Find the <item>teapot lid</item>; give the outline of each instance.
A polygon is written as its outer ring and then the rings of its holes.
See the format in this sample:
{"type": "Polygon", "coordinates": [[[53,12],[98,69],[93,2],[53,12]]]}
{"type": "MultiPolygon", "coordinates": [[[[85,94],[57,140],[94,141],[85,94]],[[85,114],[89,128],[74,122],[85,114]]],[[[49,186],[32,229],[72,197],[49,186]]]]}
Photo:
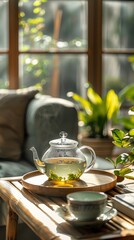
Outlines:
{"type": "Polygon", "coordinates": [[[59,135],[61,138],[53,140],[50,141],[49,144],[54,147],[67,148],[71,148],[69,147],[73,148],[77,146],[78,144],[78,142],[74,140],[69,139],[67,138],[68,134],[66,132],[62,131],[61,131],[59,135]]]}

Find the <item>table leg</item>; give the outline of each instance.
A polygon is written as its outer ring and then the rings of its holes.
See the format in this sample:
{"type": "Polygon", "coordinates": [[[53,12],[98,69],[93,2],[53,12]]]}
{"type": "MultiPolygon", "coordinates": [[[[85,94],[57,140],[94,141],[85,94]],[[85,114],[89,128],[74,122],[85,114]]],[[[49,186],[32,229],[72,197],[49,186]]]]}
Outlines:
{"type": "Polygon", "coordinates": [[[17,214],[13,211],[11,207],[9,206],[8,214],[7,218],[6,233],[6,240],[15,240],[17,236],[17,232],[18,218],[17,214]]]}

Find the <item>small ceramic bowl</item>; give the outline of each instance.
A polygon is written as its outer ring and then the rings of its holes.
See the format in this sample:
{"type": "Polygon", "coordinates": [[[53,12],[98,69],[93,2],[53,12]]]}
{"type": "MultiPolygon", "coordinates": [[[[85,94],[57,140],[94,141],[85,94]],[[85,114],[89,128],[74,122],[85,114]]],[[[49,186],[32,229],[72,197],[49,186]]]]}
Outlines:
{"type": "Polygon", "coordinates": [[[106,194],[102,192],[84,191],[80,191],[78,192],[74,192],[67,195],[67,199],[68,207],[70,214],[73,214],[75,218],[79,219],[81,221],[94,220],[101,215],[104,211],[106,207],[107,203],[107,196],[106,194]]]}

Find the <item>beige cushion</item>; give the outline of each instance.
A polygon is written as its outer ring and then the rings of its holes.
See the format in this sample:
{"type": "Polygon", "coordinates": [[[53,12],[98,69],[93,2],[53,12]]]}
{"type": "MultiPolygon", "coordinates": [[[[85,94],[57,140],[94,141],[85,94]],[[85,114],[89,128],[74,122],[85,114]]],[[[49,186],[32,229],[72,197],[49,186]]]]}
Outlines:
{"type": "Polygon", "coordinates": [[[28,88],[15,90],[0,90],[0,158],[4,159],[8,159],[19,160],[21,156],[21,150],[23,145],[25,130],[25,118],[26,110],[27,106],[31,99],[33,99],[38,90],[32,87],[28,88]]]}

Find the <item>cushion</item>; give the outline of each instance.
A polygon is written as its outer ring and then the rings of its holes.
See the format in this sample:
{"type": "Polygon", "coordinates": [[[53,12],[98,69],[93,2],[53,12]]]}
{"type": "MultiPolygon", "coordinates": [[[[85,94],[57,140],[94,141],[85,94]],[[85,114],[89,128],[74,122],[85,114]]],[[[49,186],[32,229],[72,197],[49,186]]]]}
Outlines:
{"type": "Polygon", "coordinates": [[[36,168],[27,161],[26,161],[23,159],[19,160],[21,161],[0,161],[0,178],[9,177],[18,176],[22,176],[28,172],[36,170],[36,168]]]}
{"type": "Polygon", "coordinates": [[[14,90],[1,89],[0,92],[0,158],[4,159],[8,159],[19,160],[21,155],[21,150],[23,145],[25,130],[25,115],[27,106],[29,102],[33,99],[35,95],[38,91],[37,89],[33,87],[29,87],[29,88],[14,90]]]}

